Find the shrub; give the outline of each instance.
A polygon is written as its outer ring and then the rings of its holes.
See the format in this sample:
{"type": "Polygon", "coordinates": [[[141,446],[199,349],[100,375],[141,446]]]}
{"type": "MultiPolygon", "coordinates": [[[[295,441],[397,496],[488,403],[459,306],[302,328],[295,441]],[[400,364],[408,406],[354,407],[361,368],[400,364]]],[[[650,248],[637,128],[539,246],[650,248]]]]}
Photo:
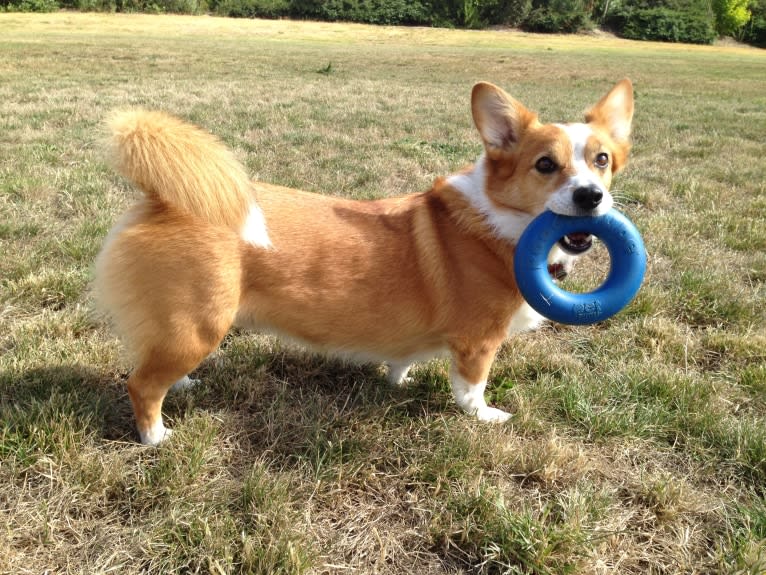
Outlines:
{"type": "Polygon", "coordinates": [[[522,28],[529,31],[551,33],[574,33],[592,27],[592,23],[590,19],[590,9],[583,0],[533,0],[530,12],[521,24],[522,28]]]}
{"type": "Polygon", "coordinates": [[[291,0],[289,12],[292,17],[332,21],[351,21],[375,24],[431,24],[431,19],[428,12],[420,1],[394,0],[291,0]]]}
{"type": "Polygon", "coordinates": [[[206,0],[154,0],[154,4],[159,7],[159,11],[167,13],[184,14],[202,14],[206,12],[208,7],[206,0]]]}
{"type": "Polygon", "coordinates": [[[60,7],[57,0],[18,0],[16,1],[0,0],[0,12],[4,11],[31,12],[50,12],[58,10],[60,7]]]}
{"type": "Polygon", "coordinates": [[[220,0],[216,2],[211,2],[210,7],[213,12],[223,16],[235,17],[256,18],[256,17],[274,19],[289,15],[290,4],[288,0],[220,0]]]}
{"type": "Polygon", "coordinates": [[[115,12],[117,9],[117,4],[116,0],[76,0],[69,6],[69,1],[65,2],[62,2],[62,7],[69,7],[81,11],[88,12],[115,12]]]}
{"type": "Polygon", "coordinates": [[[443,27],[465,26],[465,15],[467,11],[470,15],[473,10],[472,4],[476,3],[472,0],[422,0],[424,7],[428,14],[430,24],[443,27]]]}
{"type": "Polygon", "coordinates": [[[479,16],[481,21],[489,25],[499,25],[518,26],[525,20],[531,10],[532,0],[486,0],[479,3],[479,16]]]}
{"type": "Polygon", "coordinates": [[[712,7],[715,15],[716,29],[719,35],[737,36],[742,27],[751,19],[751,13],[748,7],[751,0],[712,0],[712,7]]]}
{"type": "Polygon", "coordinates": [[[482,28],[491,25],[518,25],[526,16],[529,11],[531,0],[421,0],[426,15],[429,23],[437,26],[454,27],[482,28]]]}
{"type": "Polygon", "coordinates": [[[206,12],[208,8],[206,0],[59,0],[61,8],[73,9],[83,11],[139,13],[166,13],[189,14],[200,14],[206,12]]]}
{"type": "Polygon", "coordinates": [[[751,19],[742,29],[740,33],[740,40],[756,46],[766,48],[766,0],[756,0],[751,6],[751,19]]]}
{"type": "Polygon", "coordinates": [[[706,3],[694,1],[658,2],[645,0],[638,2],[625,2],[606,17],[605,22],[618,35],[625,38],[643,40],[653,40],[702,44],[711,44],[716,38],[713,16],[706,3]]]}
{"type": "Polygon", "coordinates": [[[407,24],[414,25],[431,23],[428,13],[424,6],[419,1],[397,0],[357,0],[355,16],[356,21],[374,24],[407,24]]]}

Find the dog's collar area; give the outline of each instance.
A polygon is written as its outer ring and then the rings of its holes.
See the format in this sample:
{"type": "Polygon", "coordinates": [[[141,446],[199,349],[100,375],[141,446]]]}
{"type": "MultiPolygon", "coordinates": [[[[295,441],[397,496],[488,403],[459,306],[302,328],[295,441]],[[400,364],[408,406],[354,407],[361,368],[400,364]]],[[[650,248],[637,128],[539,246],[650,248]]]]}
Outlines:
{"type": "Polygon", "coordinates": [[[588,251],[593,245],[592,235],[584,232],[577,232],[575,233],[567,234],[558,241],[558,245],[567,253],[571,255],[580,255],[588,251]]]}

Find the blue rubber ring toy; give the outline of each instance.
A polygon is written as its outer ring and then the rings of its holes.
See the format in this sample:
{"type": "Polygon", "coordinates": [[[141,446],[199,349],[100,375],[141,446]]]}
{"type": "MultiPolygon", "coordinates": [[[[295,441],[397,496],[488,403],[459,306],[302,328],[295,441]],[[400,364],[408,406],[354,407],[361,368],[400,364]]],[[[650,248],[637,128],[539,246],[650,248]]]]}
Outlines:
{"type": "Polygon", "coordinates": [[[514,270],[517,284],[522,295],[529,305],[544,317],[560,323],[575,325],[585,325],[602,321],[616,314],[632,300],[640,288],[646,269],[646,253],[643,241],[636,227],[621,213],[613,209],[601,216],[588,217],[562,216],[547,210],[533,220],[524,231],[516,247],[514,259],[514,270]],[[606,245],[611,261],[608,276],[602,285],[590,293],[575,293],[564,291],[555,284],[548,271],[547,259],[552,246],[564,236],[573,233],[589,233],[598,237],[606,245]]]}

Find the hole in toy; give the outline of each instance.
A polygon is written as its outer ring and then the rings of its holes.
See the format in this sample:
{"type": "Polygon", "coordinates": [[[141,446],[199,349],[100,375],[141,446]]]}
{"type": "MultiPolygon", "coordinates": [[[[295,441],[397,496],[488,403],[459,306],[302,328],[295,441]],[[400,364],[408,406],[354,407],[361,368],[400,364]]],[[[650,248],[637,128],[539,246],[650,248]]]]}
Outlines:
{"type": "Polygon", "coordinates": [[[610,256],[605,244],[596,237],[592,235],[592,247],[582,255],[572,258],[574,263],[565,278],[558,282],[559,286],[566,291],[574,293],[586,293],[594,291],[604,283],[610,270],[610,256]]]}

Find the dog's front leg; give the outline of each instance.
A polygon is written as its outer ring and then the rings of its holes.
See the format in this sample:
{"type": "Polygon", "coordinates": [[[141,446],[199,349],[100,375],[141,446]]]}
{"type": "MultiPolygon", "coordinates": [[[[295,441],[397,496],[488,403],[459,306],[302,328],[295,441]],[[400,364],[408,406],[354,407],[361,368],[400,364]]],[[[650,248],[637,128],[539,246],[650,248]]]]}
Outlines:
{"type": "Polygon", "coordinates": [[[488,374],[497,349],[499,344],[480,343],[482,344],[452,344],[451,349],[452,359],[450,373],[451,385],[456,402],[466,413],[477,416],[477,420],[491,422],[504,422],[510,418],[510,414],[499,409],[488,406],[484,397],[488,374]]]}

